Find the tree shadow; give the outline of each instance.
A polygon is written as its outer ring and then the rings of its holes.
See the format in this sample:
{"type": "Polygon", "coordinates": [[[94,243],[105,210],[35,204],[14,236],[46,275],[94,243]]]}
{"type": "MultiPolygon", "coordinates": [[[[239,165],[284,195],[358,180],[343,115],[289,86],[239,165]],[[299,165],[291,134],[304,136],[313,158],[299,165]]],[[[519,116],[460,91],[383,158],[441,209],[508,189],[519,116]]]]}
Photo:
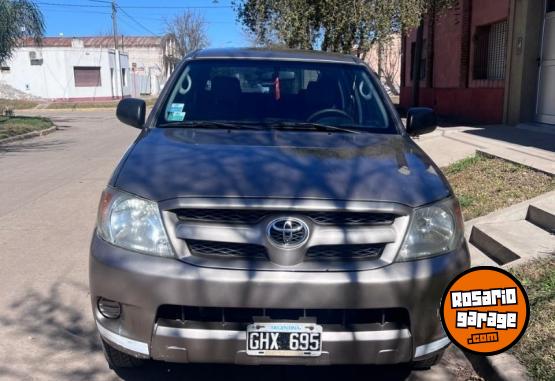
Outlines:
{"type": "Polygon", "coordinates": [[[45,141],[44,139],[36,138],[31,138],[33,139],[24,140],[11,143],[7,144],[0,144],[0,159],[4,154],[13,153],[33,152],[42,151],[62,151],[67,144],[61,140],[51,140],[45,141]]]}
{"type": "Polygon", "coordinates": [[[383,380],[406,380],[411,374],[410,368],[406,366],[329,366],[320,367],[296,366],[245,366],[214,364],[170,364],[152,361],[142,368],[131,370],[118,370],[116,374],[124,380],[135,381],[160,380],[183,380],[194,381],[224,379],[231,381],[236,380],[263,380],[267,381],[282,380],[336,380],[340,379],[353,380],[368,380],[369,378],[383,380]]]}
{"type": "Polygon", "coordinates": [[[3,341],[13,348],[2,361],[0,368],[0,375],[15,379],[52,379],[90,380],[103,373],[109,374],[106,364],[101,361],[101,347],[92,319],[82,307],[89,306],[88,289],[84,284],[68,281],[54,283],[50,288],[45,290],[29,289],[7,305],[0,317],[0,327],[3,341]],[[81,303],[75,301],[85,298],[81,303]],[[94,356],[96,361],[92,361],[94,356]]]}

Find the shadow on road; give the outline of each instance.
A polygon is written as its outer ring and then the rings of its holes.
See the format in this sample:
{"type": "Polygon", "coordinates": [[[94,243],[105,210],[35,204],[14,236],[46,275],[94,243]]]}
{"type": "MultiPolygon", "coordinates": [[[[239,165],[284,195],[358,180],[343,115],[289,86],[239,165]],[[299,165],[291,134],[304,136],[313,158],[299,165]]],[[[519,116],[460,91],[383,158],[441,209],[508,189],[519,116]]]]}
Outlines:
{"type": "Polygon", "coordinates": [[[225,379],[227,381],[263,380],[265,381],[284,380],[292,381],[297,380],[367,380],[371,379],[378,380],[405,380],[411,373],[409,368],[405,366],[385,366],[381,367],[373,366],[348,366],[314,367],[270,366],[243,366],[212,364],[168,364],[160,362],[152,362],[143,368],[135,370],[123,370],[116,372],[122,379],[132,381],[161,380],[183,380],[192,381],[225,379]]]}
{"type": "Polygon", "coordinates": [[[64,149],[65,143],[59,140],[51,141],[44,141],[40,139],[34,138],[32,139],[19,141],[8,144],[0,144],[0,154],[22,152],[45,151],[53,151],[57,150],[60,151],[64,149]]]}
{"type": "Polygon", "coordinates": [[[8,379],[27,380],[32,379],[43,380],[91,380],[97,378],[99,374],[107,374],[107,367],[102,361],[92,361],[92,355],[102,352],[92,320],[85,315],[88,311],[84,311],[82,306],[88,305],[88,288],[82,284],[71,282],[58,282],[45,291],[29,289],[4,308],[0,320],[0,333],[4,343],[10,343],[10,352],[6,351],[6,357],[0,361],[0,374],[8,379]]]}

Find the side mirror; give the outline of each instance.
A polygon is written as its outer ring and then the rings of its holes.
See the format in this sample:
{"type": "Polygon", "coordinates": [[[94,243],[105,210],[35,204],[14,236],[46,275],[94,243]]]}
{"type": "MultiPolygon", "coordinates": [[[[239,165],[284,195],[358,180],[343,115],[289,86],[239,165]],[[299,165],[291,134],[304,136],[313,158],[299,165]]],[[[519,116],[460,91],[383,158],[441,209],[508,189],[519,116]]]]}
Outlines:
{"type": "Polygon", "coordinates": [[[435,113],[432,109],[424,107],[414,107],[409,109],[407,113],[406,130],[409,135],[420,135],[431,132],[436,129],[437,125],[437,121],[435,113]]]}
{"type": "Polygon", "coordinates": [[[137,128],[143,128],[145,121],[146,109],[146,105],[144,101],[140,99],[132,98],[127,98],[120,101],[117,106],[116,115],[119,120],[123,123],[137,128]]]}

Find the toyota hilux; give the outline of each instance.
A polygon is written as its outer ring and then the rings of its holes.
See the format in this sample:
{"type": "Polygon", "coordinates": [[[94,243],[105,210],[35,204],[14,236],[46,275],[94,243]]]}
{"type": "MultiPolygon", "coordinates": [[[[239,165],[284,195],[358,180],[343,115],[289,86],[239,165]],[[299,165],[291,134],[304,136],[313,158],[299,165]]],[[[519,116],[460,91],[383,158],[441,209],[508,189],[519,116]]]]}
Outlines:
{"type": "Polygon", "coordinates": [[[283,364],[304,365],[409,363],[427,368],[437,362],[449,341],[442,328],[438,311],[443,291],[450,280],[470,266],[459,204],[441,171],[411,138],[433,130],[437,121],[431,108],[410,108],[404,125],[374,72],[363,61],[347,55],[289,50],[249,49],[210,49],[192,52],[176,67],[147,118],[145,101],[128,97],[118,104],[117,118],[141,131],[119,163],[101,197],[90,253],[90,291],[94,318],[109,364],[113,367],[139,366],[147,359],[186,363],[283,364]]]}

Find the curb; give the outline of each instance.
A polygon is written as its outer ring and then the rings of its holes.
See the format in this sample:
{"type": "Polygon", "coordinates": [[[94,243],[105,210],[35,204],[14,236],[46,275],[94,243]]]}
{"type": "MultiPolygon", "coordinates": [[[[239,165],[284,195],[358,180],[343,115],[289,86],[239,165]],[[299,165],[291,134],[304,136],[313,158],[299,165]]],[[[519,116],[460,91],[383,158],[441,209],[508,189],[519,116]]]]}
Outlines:
{"type": "Polygon", "coordinates": [[[38,131],[34,131],[19,135],[3,139],[0,140],[0,145],[17,141],[21,140],[28,139],[35,137],[47,135],[57,130],[57,125],[56,127],[55,125],[51,127],[43,130],[38,131]]]}
{"type": "Polygon", "coordinates": [[[469,353],[462,351],[472,365],[474,369],[480,376],[489,381],[529,381],[531,380],[524,366],[512,355],[508,353],[503,353],[491,356],[482,356],[469,353]]]}

